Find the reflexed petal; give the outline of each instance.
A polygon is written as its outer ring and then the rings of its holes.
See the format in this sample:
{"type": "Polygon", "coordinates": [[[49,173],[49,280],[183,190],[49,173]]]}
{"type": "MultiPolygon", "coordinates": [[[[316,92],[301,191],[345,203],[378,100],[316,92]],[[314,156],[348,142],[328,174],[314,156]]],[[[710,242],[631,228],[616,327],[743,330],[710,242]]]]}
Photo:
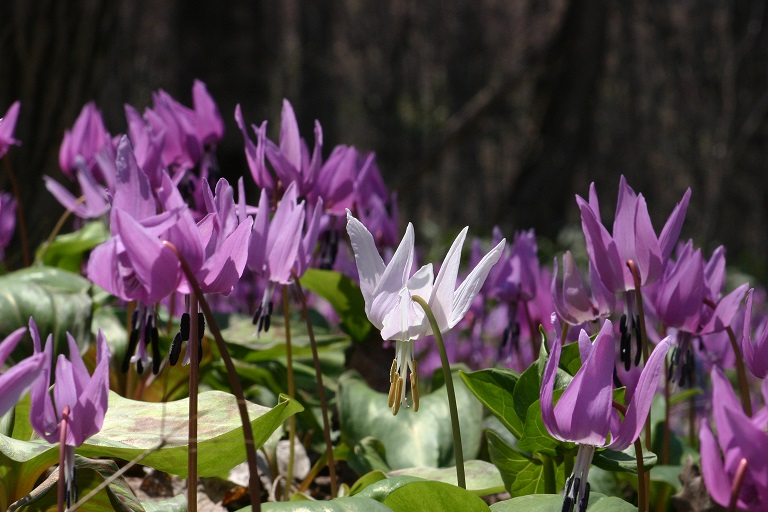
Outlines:
{"type": "Polygon", "coordinates": [[[449,326],[454,305],[454,297],[456,293],[456,284],[459,268],[462,248],[468,231],[468,227],[464,227],[452,244],[442,264],[435,280],[431,295],[428,299],[429,305],[432,310],[438,325],[441,331],[448,330],[449,326]]]}
{"type": "Polygon", "coordinates": [[[431,295],[432,291],[434,277],[432,263],[423,266],[410,278],[406,285],[407,288],[411,296],[418,296],[425,299],[431,295]]]}
{"type": "Polygon", "coordinates": [[[624,272],[623,268],[625,263],[621,262],[618,250],[610,235],[597,218],[589,206],[581,198],[577,198],[581,214],[582,226],[586,240],[588,253],[606,289],[614,293],[625,290],[624,272]]]}
{"type": "Polygon", "coordinates": [[[692,189],[688,188],[680,202],[676,206],[665,224],[659,237],[659,243],[662,255],[664,261],[668,260],[679,237],[685,217],[692,189]]]}
{"type": "MultiPolygon", "coordinates": [[[[633,233],[635,239],[634,244],[634,252],[639,269],[642,285],[650,283],[656,280],[660,277],[663,270],[663,265],[661,257],[661,251],[658,240],[653,228],[648,211],[646,202],[644,197],[641,194],[637,199],[633,233]]],[[[632,253],[628,253],[626,257],[630,257],[632,253]]]]}
{"type": "Polygon", "coordinates": [[[724,329],[730,325],[741,304],[744,295],[749,287],[748,282],[738,287],[729,294],[721,299],[718,303],[712,316],[705,326],[701,328],[700,333],[716,332],[724,329]]]}
{"type": "Polygon", "coordinates": [[[414,247],[414,230],[412,224],[409,223],[403,238],[392,258],[379,279],[374,290],[374,295],[381,293],[398,293],[405,287],[413,261],[414,247]]]}
{"type": "Polygon", "coordinates": [[[664,360],[670,347],[670,339],[668,336],[655,347],[644,367],[628,407],[624,420],[618,433],[608,446],[609,449],[620,451],[631,445],[638,437],[643,427],[651,406],[663,367],[664,360]]]}
{"type": "Polygon", "coordinates": [[[122,209],[138,221],[156,214],[156,206],[151,187],[147,175],[139,167],[134,156],[133,149],[127,136],[123,136],[118,145],[116,160],[116,189],[113,201],[113,207],[122,209]]]}
{"type": "Polygon", "coordinates": [[[615,360],[613,327],[610,321],[606,320],[592,347],[588,357],[561,396],[554,409],[554,415],[559,429],[570,441],[597,446],[605,445],[610,426],[613,380],[613,369],[615,360]]]}
{"type": "MultiPolygon", "coordinates": [[[[24,327],[20,327],[8,335],[0,344],[0,367],[2,367],[8,357],[12,352],[26,333],[27,329],[24,327]]],[[[39,345],[35,352],[35,353],[39,353],[39,345]]]]}
{"type": "Polygon", "coordinates": [[[358,271],[360,286],[361,291],[365,300],[367,313],[370,311],[370,304],[373,298],[373,293],[377,284],[384,272],[386,267],[375,245],[373,237],[364,225],[353,216],[349,210],[347,210],[347,230],[353,250],[358,271]]]}
{"type": "Polygon", "coordinates": [[[216,251],[205,263],[201,272],[200,280],[204,293],[217,293],[229,295],[241,277],[245,267],[248,255],[249,239],[253,221],[249,218],[241,223],[235,231],[218,247],[216,251]]]}
{"type": "Polygon", "coordinates": [[[553,401],[555,381],[557,369],[559,364],[562,342],[559,336],[553,341],[551,350],[542,376],[542,380],[540,392],[540,405],[543,422],[549,433],[555,438],[561,441],[567,441],[567,433],[563,432],[560,428],[554,413],[553,401]]]}
{"type": "Polygon", "coordinates": [[[722,459],[718,445],[711,431],[708,421],[702,421],[700,427],[699,435],[700,441],[700,450],[702,473],[707,490],[713,499],[721,505],[727,506],[730,498],[730,479],[725,472],[722,459]]]}
{"type": "Polygon", "coordinates": [[[52,346],[53,342],[53,336],[49,335],[43,353],[43,368],[38,379],[31,388],[30,423],[34,430],[42,437],[51,443],[56,443],[60,441],[57,436],[58,430],[58,418],[54,408],[49,390],[53,352],[52,346]]]}
{"type": "MultiPolygon", "coordinates": [[[[21,398],[30,388],[42,373],[45,355],[41,353],[22,360],[0,375],[0,416],[2,416],[16,405],[21,398]]],[[[22,336],[26,330],[21,330],[22,336]]]]}
{"type": "Polygon", "coordinates": [[[503,252],[505,245],[505,239],[502,239],[497,245],[486,254],[478,264],[470,273],[455,292],[451,314],[448,323],[448,329],[453,328],[466,314],[473,300],[480,290],[492,267],[497,263],[503,252]]]}

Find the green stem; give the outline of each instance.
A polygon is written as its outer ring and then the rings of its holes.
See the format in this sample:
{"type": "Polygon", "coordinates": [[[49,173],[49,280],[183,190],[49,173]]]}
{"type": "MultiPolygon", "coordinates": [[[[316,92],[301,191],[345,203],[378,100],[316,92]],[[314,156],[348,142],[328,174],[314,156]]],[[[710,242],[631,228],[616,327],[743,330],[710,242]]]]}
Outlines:
{"type": "MultiPolygon", "coordinates": [[[[288,395],[292,400],[295,395],[295,390],[292,353],[291,333],[289,311],[288,290],[287,286],[283,285],[282,290],[282,295],[285,335],[286,341],[287,379],[288,395]]],[[[287,502],[290,497],[293,480],[295,449],[295,438],[296,420],[294,414],[288,419],[289,437],[289,457],[286,474],[286,484],[283,495],[283,499],[287,502]]]]}
{"type": "MultiPolygon", "coordinates": [[[[647,340],[645,324],[644,309],[641,287],[641,279],[639,271],[634,261],[630,259],[626,263],[632,275],[635,288],[636,305],[638,310],[639,324],[639,331],[644,363],[648,361],[650,355],[650,351],[647,340]]],[[[652,446],[651,417],[650,409],[645,421],[644,432],[646,446],[652,446]]],[[[650,490],[650,473],[645,473],[645,489],[650,490]]]]}
{"type": "MultiPolygon", "coordinates": [[[[644,469],[643,453],[642,444],[639,437],[634,441],[637,468],[638,488],[638,512],[648,512],[648,490],[650,489],[649,482],[649,473],[646,473],[644,469]]],[[[620,412],[624,417],[626,414],[626,407],[614,400],[611,405],[620,412]]]]}
{"type": "MultiPolygon", "coordinates": [[[[216,342],[218,350],[226,367],[233,393],[236,397],[243,430],[249,473],[249,488],[252,512],[261,512],[261,485],[259,477],[255,444],[253,436],[253,431],[242,387],[233,362],[222,336],[217,323],[196,279],[195,275],[186,260],[176,247],[170,241],[163,241],[164,245],[174,252],[179,260],[183,271],[192,289],[193,294],[198,297],[199,305],[207,321],[209,330],[216,342]]],[[[192,321],[190,327],[197,322],[192,321]]]]}
{"type": "Polygon", "coordinates": [[[188,447],[187,508],[188,512],[197,512],[197,467],[198,455],[197,451],[198,445],[197,439],[198,413],[199,354],[198,349],[199,337],[197,315],[199,308],[197,295],[193,292],[190,298],[190,338],[188,342],[190,355],[189,390],[189,414],[188,437],[188,447]]]}
{"type": "Polygon", "coordinates": [[[541,460],[543,465],[542,467],[543,471],[542,473],[544,478],[544,494],[557,494],[556,484],[555,469],[553,458],[544,454],[538,454],[541,460]]]}
{"type": "Polygon", "coordinates": [[[743,358],[741,351],[732,328],[729,325],[726,329],[735,357],[738,383],[744,412],[747,416],[752,417],[753,414],[749,390],[743,358]]]}
{"type": "Polygon", "coordinates": [[[294,281],[302,308],[302,312],[306,323],[312,351],[322,413],[327,458],[330,475],[331,493],[332,497],[336,498],[338,491],[335,464],[333,452],[333,448],[330,436],[330,430],[329,417],[318,352],[312,324],[309,315],[306,298],[298,277],[294,272],[294,281]]]}
{"type": "Polygon", "coordinates": [[[458,485],[466,490],[466,484],[462,443],[455,395],[452,376],[447,354],[439,327],[432,311],[427,302],[421,297],[414,295],[411,299],[420,305],[423,309],[431,326],[432,332],[437,342],[438,348],[440,355],[446,390],[448,395],[448,399],[452,429],[457,478],[458,485]]]}

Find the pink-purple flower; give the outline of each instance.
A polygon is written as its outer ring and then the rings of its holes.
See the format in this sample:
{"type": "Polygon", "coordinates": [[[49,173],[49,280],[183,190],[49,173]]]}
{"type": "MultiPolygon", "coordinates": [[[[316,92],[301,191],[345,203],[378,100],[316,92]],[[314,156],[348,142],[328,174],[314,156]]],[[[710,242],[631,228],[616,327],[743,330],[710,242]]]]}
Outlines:
{"type": "Polygon", "coordinates": [[[20,102],[16,100],[9,108],[3,117],[0,117],[0,158],[2,158],[8,150],[10,146],[20,144],[20,142],[16,139],[13,136],[17,121],[20,107],[20,102]]]}

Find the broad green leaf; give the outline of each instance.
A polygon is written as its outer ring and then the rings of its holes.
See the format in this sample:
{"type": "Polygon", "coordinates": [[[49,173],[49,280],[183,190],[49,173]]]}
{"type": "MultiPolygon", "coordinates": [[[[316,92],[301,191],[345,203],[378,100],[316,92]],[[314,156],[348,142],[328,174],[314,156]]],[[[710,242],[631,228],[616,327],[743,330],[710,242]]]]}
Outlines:
{"type": "Polygon", "coordinates": [[[41,244],[36,253],[36,262],[53,267],[57,267],[75,273],[80,271],[85,253],[110,238],[110,232],[102,221],[88,222],[80,230],[57,236],[49,245],[41,244]]]}
{"type": "MultiPolygon", "coordinates": [[[[110,392],[109,406],[102,430],[88,440],[78,451],[83,455],[120,458],[126,460],[131,460],[141,455],[146,455],[141,463],[160,470],[186,477],[187,463],[188,399],[165,403],[152,403],[129,400],[110,392]]],[[[199,421],[198,426],[198,473],[200,477],[224,475],[232,468],[246,459],[241,423],[236,400],[233,395],[217,391],[207,391],[198,396],[199,421]]],[[[272,409],[249,403],[248,407],[256,448],[260,447],[287,418],[303,409],[298,402],[285,398],[272,409]]]]}
{"type": "MultiPolygon", "coordinates": [[[[563,504],[563,495],[540,494],[517,497],[496,503],[490,507],[492,512],[561,512],[563,504]]],[[[589,497],[589,503],[587,507],[587,511],[592,512],[636,512],[638,508],[617,497],[608,497],[604,495],[592,492],[589,497]]]]}
{"type": "Polygon", "coordinates": [[[381,441],[373,437],[365,437],[353,446],[347,458],[348,465],[358,474],[369,474],[373,471],[383,472],[385,473],[390,471],[390,467],[386,464],[386,449],[381,441]]]}
{"type": "Polygon", "coordinates": [[[697,396],[705,394],[701,387],[693,387],[679,392],[670,397],[670,406],[674,406],[697,396]]]}
{"type": "Polygon", "coordinates": [[[535,453],[542,453],[551,456],[557,456],[559,447],[563,446],[567,449],[573,448],[571,443],[563,443],[553,438],[546,429],[543,420],[541,412],[540,401],[536,400],[529,407],[526,417],[523,433],[518,442],[518,449],[524,452],[535,453]]]}
{"type": "MultiPolygon", "coordinates": [[[[91,282],[77,274],[50,267],[29,267],[0,277],[0,337],[5,337],[17,328],[28,326],[30,315],[34,317],[43,340],[50,333],[54,333],[54,349],[57,353],[66,352],[66,332],[70,332],[82,346],[90,341],[90,326],[93,308],[93,303],[89,293],[91,282]]],[[[18,360],[32,354],[32,343],[21,342],[14,352],[14,359],[18,360]]]]}
{"type": "MultiPolygon", "coordinates": [[[[479,460],[469,460],[464,463],[467,490],[479,496],[484,496],[505,491],[504,483],[498,469],[493,464],[479,460]]],[[[432,481],[443,482],[457,486],[457,477],[455,467],[445,468],[426,468],[421,467],[397,470],[390,473],[390,476],[408,475],[423,478],[432,481]]]]}
{"type": "MultiPolygon", "coordinates": [[[[378,392],[370,388],[356,372],[348,372],[339,377],[337,398],[342,434],[352,446],[369,435],[379,439],[386,447],[386,462],[393,469],[413,467],[441,467],[454,465],[453,442],[447,397],[444,387],[440,387],[431,393],[420,397],[419,412],[403,407],[395,417],[387,406],[388,401],[387,394],[378,392]]],[[[464,455],[466,459],[474,458],[479,451],[482,432],[482,405],[464,385],[455,373],[453,378],[459,415],[464,455]]]]}
{"type": "MultiPolygon", "coordinates": [[[[375,500],[369,498],[356,496],[338,498],[330,501],[308,501],[304,500],[295,502],[271,502],[262,504],[260,509],[264,512],[280,512],[284,511],[297,512],[391,512],[391,509],[375,500]]],[[[250,505],[237,512],[246,512],[251,510],[250,505]]]]}
{"type": "Polygon", "coordinates": [[[518,373],[510,369],[492,368],[467,373],[460,370],[459,374],[469,390],[484,404],[489,411],[503,423],[506,428],[518,438],[522,435],[523,427],[523,421],[515,411],[513,396],[515,387],[520,377],[518,373]]]}
{"type": "MultiPolygon", "coordinates": [[[[79,510],[97,512],[108,510],[114,510],[118,512],[145,512],[144,508],[123,478],[112,479],[105,488],[81,504],[79,510]]],[[[83,500],[89,493],[114,475],[118,470],[117,464],[111,460],[95,460],[75,455],[76,478],[79,495],[79,499],[83,500]]],[[[27,496],[10,506],[7,512],[13,512],[20,509],[42,511],[57,511],[57,499],[58,469],[27,496]]]]}
{"type": "Polygon", "coordinates": [[[573,342],[564,345],[561,352],[559,364],[560,367],[565,369],[570,375],[575,375],[580,368],[582,364],[580,357],[579,347],[577,342],[573,342]]]}
{"type": "Polygon", "coordinates": [[[394,490],[383,500],[383,504],[397,512],[421,512],[427,509],[431,512],[454,512],[458,510],[465,512],[488,511],[489,507],[481,498],[462,488],[442,482],[430,481],[419,481],[407,484],[394,490]]]}
{"type": "Polygon", "coordinates": [[[526,456],[508,445],[495,433],[491,431],[486,431],[490,458],[494,465],[498,468],[506,489],[513,496],[541,493],[545,492],[545,486],[542,461],[526,456]]]}
{"type": "Polygon", "coordinates": [[[341,329],[357,342],[363,341],[367,339],[372,326],[367,318],[364,301],[358,285],[351,279],[336,271],[313,269],[308,269],[300,280],[302,285],[323,298],[329,302],[338,315],[341,321],[340,325],[341,329]]]}
{"type": "Polygon", "coordinates": [[[145,501],[141,502],[145,512],[187,512],[187,499],[186,494],[180,494],[175,497],[156,501],[145,501]]]}
{"type": "Polygon", "coordinates": [[[669,465],[656,465],[651,472],[651,481],[666,484],[672,487],[676,491],[680,490],[682,486],[680,479],[680,475],[681,475],[685,466],[679,465],[671,466],[669,465]]]}
{"type": "Polygon", "coordinates": [[[385,480],[388,476],[386,474],[380,471],[372,471],[360,477],[351,487],[349,492],[351,496],[357,494],[361,491],[370,485],[381,480],[385,480]]]}
{"type": "MultiPolygon", "coordinates": [[[[593,458],[593,464],[605,470],[610,471],[637,473],[637,462],[634,445],[632,445],[623,451],[605,450],[601,450],[596,452],[593,458]]],[[[643,460],[644,470],[647,471],[655,466],[657,462],[657,456],[652,452],[644,448],[643,451],[643,460]]]]}
{"type": "Polygon", "coordinates": [[[399,488],[413,482],[424,481],[420,478],[411,476],[396,476],[377,481],[376,481],[358,493],[357,496],[366,497],[381,502],[390,494],[399,488]]]}

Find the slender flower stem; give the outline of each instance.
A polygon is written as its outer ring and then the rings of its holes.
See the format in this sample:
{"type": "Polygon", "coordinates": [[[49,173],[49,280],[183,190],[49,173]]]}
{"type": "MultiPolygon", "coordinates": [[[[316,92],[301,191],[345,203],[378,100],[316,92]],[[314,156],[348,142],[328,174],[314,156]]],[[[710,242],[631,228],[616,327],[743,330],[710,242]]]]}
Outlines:
{"type": "MultiPolygon", "coordinates": [[[[41,245],[40,252],[35,259],[35,263],[40,263],[51,244],[63,227],[65,222],[72,215],[72,210],[67,209],[60,217],[45,242],[41,245]]],[[[75,201],[75,206],[85,202],[85,196],[81,196],[75,201]]]]}
{"type": "Polygon", "coordinates": [[[199,354],[198,349],[199,337],[197,315],[199,309],[197,295],[193,292],[190,297],[190,309],[192,320],[190,324],[190,338],[188,342],[191,346],[189,350],[190,354],[189,391],[189,414],[188,437],[188,463],[187,492],[188,502],[187,506],[188,512],[197,512],[197,473],[198,451],[197,431],[198,423],[198,392],[199,370],[199,354]]]}
{"type": "MultiPolygon", "coordinates": [[[[164,245],[173,251],[179,260],[182,268],[194,294],[198,297],[200,308],[203,312],[208,324],[208,329],[216,341],[218,350],[226,367],[233,393],[236,397],[242,425],[249,471],[249,487],[251,503],[253,512],[261,511],[261,485],[258,471],[256,451],[252,427],[242,387],[232,360],[229,354],[217,323],[194,275],[186,260],[176,247],[170,241],[163,241],[164,245]]],[[[190,326],[197,323],[193,321],[190,326]]]]}
{"type": "MultiPolygon", "coordinates": [[[[649,510],[648,505],[648,491],[650,487],[647,480],[649,477],[649,473],[646,473],[644,469],[643,453],[642,444],[639,438],[634,441],[636,459],[638,483],[638,512],[646,512],[649,510]]],[[[611,405],[620,412],[624,417],[626,414],[626,407],[614,400],[611,405]]]]}
{"type": "MultiPolygon", "coordinates": [[[[287,384],[289,398],[294,399],[295,391],[292,352],[291,333],[289,312],[288,287],[283,284],[282,291],[283,311],[285,328],[286,348],[287,384]]],[[[296,423],[295,414],[288,419],[289,437],[289,457],[286,474],[286,484],[283,495],[283,499],[287,502],[290,497],[293,478],[295,451],[295,435],[296,423]]]]}
{"type": "MultiPolygon", "coordinates": [[[[643,299],[641,288],[642,286],[640,273],[634,260],[628,259],[626,263],[632,275],[635,288],[635,294],[639,320],[639,331],[641,342],[644,363],[648,361],[650,355],[650,351],[647,340],[645,323],[643,299]]],[[[650,409],[645,421],[644,432],[646,446],[652,446],[651,417],[650,409]]],[[[645,474],[645,488],[650,491],[650,472],[645,474]]]]}
{"type": "Polygon", "coordinates": [[[23,205],[18,182],[11,166],[9,158],[4,158],[5,166],[12,190],[17,202],[17,215],[20,240],[22,248],[24,265],[25,267],[29,266],[31,261],[29,245],[23,205]]]}
{"type": "Polygon", "coordinates": [[[64,512],[66,503],[66,448],[67,427],[69,419],[70,409],[68,405],[65,405],[62,413],[62,417],[60,423],[60,433],[58,486],[57,493],[57,508],[58,512],[64,512]]]}
{"type": "Polygon", "coordinates": [[[671,414],[670,400],[671,388],[669,376],[669,363],[665,360],[664,365],[665,369],[664,374],[664,378],[665,384],[664,389],[665,411],[665,417],[663,433],[662,465],[666,465],[669,464],[669,456],[671,437],[669,422],[670,422],[670,412],[671,414]]]}
{"type": "Polygon", "coordinates": [[[441,333],[433,313],[427,302],[422,298],[414,294],[411,299],[423,308],[431,327],[433,335],[437,343],[441,360],[446,390],[448,395],[448,400],[453,438],[455,460],[457,476],[457,480],[459,487],[466,489],[463,452],[458,414],[452,376],[449,362],[441,333]]]}
{"type": "Polygon", "coordinates": [[[312,350],[323,420],[324,432],[330,477],[331,491],[332,497],[337,497],[337,482],[335,464],[333,453],[333,448],[330,436],[330,428],[327,404],[322,377],[322,373],[313,329],[308,310],[306,298],[298,277],[294,272],[294,281],[302,308],[302,312],[306,323],[311,346],[312,350]]]}
{"type": "MultiPolygon", "coordinates": [[[[561,333],[561,340],[564,345],[566,342],[567,335],[569,330],[569,325],[567,322],[563,321],[563,323],[561,333]]],[[[566,473],[569,474],[571,473],[566,473]]]]}
{"type": "Polygon", "coordinates": [[[732,485],[728,511],[731,512],[736,512],[738,499],[744,480],[748,466],[748,463],[746,459],[742,458],[737,469],[732,485]]]}

